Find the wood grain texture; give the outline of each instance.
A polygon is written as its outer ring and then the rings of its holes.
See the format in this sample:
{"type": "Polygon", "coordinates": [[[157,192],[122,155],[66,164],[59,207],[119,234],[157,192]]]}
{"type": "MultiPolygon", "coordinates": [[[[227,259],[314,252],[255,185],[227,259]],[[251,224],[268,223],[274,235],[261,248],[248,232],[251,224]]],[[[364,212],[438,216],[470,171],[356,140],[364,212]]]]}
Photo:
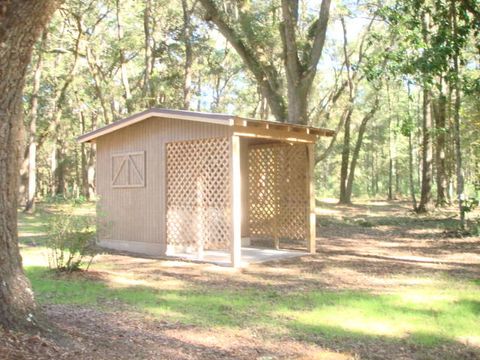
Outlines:
{"type": "Polygon", "coordinates": [[[162,245],[157,255],[165,253],[166,213],[166,144],[170,142],[189,140],[228,137],[230,133],[229,127],[218,125],[161,118],[151,118],[101,137],[97,138],[97,149],[98,153],[97,164],[97,186],[99,199],[99,212],[103,214],[104,219],[108,224],[108,230],[100,239],[111,245],[114,241],[150,243],[158,243],[162,245]],[[145,187],[125,188],[115,188],[111,186],[112,173],[111,158],[112,154],[145,151],[145,187]]]}

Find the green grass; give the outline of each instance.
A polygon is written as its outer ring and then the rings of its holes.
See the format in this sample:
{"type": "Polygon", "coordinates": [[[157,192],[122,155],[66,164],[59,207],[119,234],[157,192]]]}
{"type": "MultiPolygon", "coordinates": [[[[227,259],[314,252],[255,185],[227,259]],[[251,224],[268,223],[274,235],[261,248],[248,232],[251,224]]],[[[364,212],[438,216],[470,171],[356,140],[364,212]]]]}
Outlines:
{"type": "Polygon", "coordinates": [[[20,244],[25,245],[31,245],[40,246],[45,245],[47,238],[46,231],[47,233],[47,226],[49,219],[55,211],[56,212],[66,210],[73,212],[80,215],[85,214],[93,214],[95,207],[94,203],[87,203],[80,205],[75,205],[69,201],[57,204],[37,204],[37,211],[33,214],[27,214],[19,210],[18,215],[19,239],[20,244]]]}
{"type": "MultiPolygon", "coordinates": [[[[248,328],[257,329],[270,336],[286,335],[298,339],[315,342],[319,339],[352,340],[364,341],[377,340],[392,342],[407,342],[428,347],[450,342],[467,341],[480,347],[480,281],[436,276],[419,278],[413,285],[400,289],[392,289],[391,293],[376,294],[360,291],[329,291],[318,288],[311,288],[301,291],[281,291],[274,288],[237,288],[226,280],[224,289],[193,281],[178,288],[162,287],[162,283],[151,283],[148,278],[134,277],[141,280],[141,285],[120,284],[106,280],[91,280],[78,275],[68,276],[52,273],[38,260],[42,247],[25,247],[22,251],[25,261],[27,274],[30,279],[38,301],[45,304],[66,304],[99,307],[106,310],[116,308],[144,312],[160,319],[205,327],[224,327],[232,329],[248,328]]],[[[22,237],[21,242],[28,243],[29,238],[44,230],[42,223],[46,214],[34,216],[20,216],[20,233],[28,233],[27,241],[22,237]]],[[[97,269],[103,269],[109,264],[99,263],[97,269]]],[[[131,278],[131,274],[124,273],[125,277],[131,278]]]]}
{"type": "Polygon", "coordinates": [[[19,213],[19,220],[18,224],[19,228],[19,239],[21,244],[32,245],[43,245],[47,239],[46,235],[48,218],[49,216],[47,212],[43,211],[39,211],[34,214],[29,214],[19,213]]]}
{"type": "Polygon", "coordinates": [[[407,340],[421,345],[436,345],[440,342],[466,340],[480,342],[480,286],[471,282],[465,283],[446,279],[433,282],[430,286],[412,289],[398,294],[375,295],[363,292],[348,291],[334,292],[317,290],[305,292],[279,293],[251,288],[239,290],[226,289],[216,290],[200,287],[176,290],[169,290],[146,286],[117,287],[107,282],[61,277],[51,273],[44,267],[33,266],[26,269],[39,303],[69,304],[110,308],[113,302],[127,305],[133,310],[142,311],[163,319],[207,327],[227,327],[231,328],[260,327],[271,333],[288,334],[297,338],[315,340],[319,335],[323,338],[383,338],[389,341],[407,340]]]}

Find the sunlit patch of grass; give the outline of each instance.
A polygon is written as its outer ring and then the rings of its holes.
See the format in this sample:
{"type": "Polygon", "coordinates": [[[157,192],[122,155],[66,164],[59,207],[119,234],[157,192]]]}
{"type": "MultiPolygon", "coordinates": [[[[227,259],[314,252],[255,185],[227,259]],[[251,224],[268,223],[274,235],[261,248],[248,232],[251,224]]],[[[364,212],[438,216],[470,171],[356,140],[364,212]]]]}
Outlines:
{"type": "Polygon", "coordinates": [[[29,267],[33,266],[44,267],[48,266],[48,249],[43,246],[37,246],[33,247],[21,247],[21,253],[24,267],[29,267]]]}
{"type": "Polygon", "coordinates": [[[39,211],[34,214],[26,214],[22,212],[18,212],[19,240],[20,244],[28,244],[26,245],[40,244],[40,245],[44,244],[47,238],[46,235],[47,228],[46,224],[47,224],[49,215],[43,211],[39,211]]]}
{"type": "MultiPolygon", "coordinates": [[[[377,295],[355,292],[327,293],[311,293],[303,296],[302,309],[294,309],[287,307],[279,310],[279,314],[295,320],[291,325],[300,333],[315,334],[328,337],[343,336],[348,333],[354,336],[380,336],[395,339],[407,338],[411,341],[425,345],[433,345],[441,341],[460,341],[465,338],[474,339],[480,336],[480,302],[476,300],[480,298],[480,288],[465,285],[459,287],[453,281],[438,288],[427,288],[413,289],[403,294],[393,294],[377,295]]],[[[475,345],[480,346],[480,342],[475,345]]]]}
{"type": "Polygon", "coordinates": [[[35,213],[31,214],[25,213],[19,209],[18,211],[19,243],[22,245],[44,245],[47,239],[47,225],[51,216],[56,212],[67,211],[76,215],[91,215],[95,213],[95,203],[86,203],[79,206],[74,206],[72,203],[66,202],[65,203],[51,204],[39,204],[35,213]]]}
{"type": "Polygon", "coordinates": [[[86,279],[59,277],[40,267],[28,267],[27,272],[39,301],[45,303],[72,304],[94,306],[111,306],[112,302],[126,305],[138,311],[142,311],[163,319],[206,327],[226,327],[235,328],[256,327],[272,334],[290,334],[297,338],[312,339],[317,338],[373,338],[378,337],[392,341],[406,340],[410,342],[429,346],[448,341],[465,341],[480,346],[477,341],[480,337],[480,286],[446,280],[437,287],[420,287],[398,294],[371,294],[363,292],[331,292],[318,290],[299,293],[279,293],[272,291],[252,289],[232,290],[226,289],[222,290],[193,286],[176,290],[162,288],[161,283],[149,284],[147,280],[140,284],[114,284],[107,281],[95,281],[86,279]]]}

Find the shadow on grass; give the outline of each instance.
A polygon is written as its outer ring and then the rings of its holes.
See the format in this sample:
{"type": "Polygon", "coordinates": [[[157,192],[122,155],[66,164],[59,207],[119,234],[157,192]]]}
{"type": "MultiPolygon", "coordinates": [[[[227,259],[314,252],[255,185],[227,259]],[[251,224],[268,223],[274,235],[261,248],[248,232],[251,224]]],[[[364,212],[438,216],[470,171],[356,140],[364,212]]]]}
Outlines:
{"type": "Polygon", "coordinates": [[[402,343],[428,348],[452,343],[468,351],[474,351],[457,340],[468,337],[480,340],[479,315],[480,303],[476,300],[480,295],[480,290],[476,284],[461,291],[453,289],[444,293],[440,291],[408,294],[390,294],[380,295],[357,291],[332,292],[320,290],[284,293],[271,289],[245,288],[237,289],[229,286],[222,289],[201,287],[193,282],[177,290],[167,289],[145,285],[123,286],[104,280],[90,280],[77,275],[70,276],[56,275],[41,267],[28,267],[26,271],[31,281],[38,300],[46,304],[67,304],[98,307],[104,309],[121,309],[122,305],[171,321],[208,328],[215,327],[225,327],[237,329],[252,328],[261,329],[264,336],[286,336],[328,346],[336,343],[342,351],[351,350],[352,340],[367,343],[379,341],[387,346],[402,343]]]}

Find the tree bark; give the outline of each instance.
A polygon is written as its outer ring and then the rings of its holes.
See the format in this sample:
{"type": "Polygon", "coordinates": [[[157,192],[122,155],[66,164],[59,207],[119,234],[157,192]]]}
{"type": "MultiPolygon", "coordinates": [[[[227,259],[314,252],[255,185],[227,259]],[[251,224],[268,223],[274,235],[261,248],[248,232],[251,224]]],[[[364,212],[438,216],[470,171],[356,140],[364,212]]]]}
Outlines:
{"type": "MultiPolygon", "coordinates": [[[[264,56],[256,52],[251,36],[248,31],[240,33],[238,29],[228,21],[228,17],[214,0],[200,0],[206,12],[205,20],[214,22],[218,29],[237,52],[247,67],[253,74],[263,95],[268,102],[270,110],[278,121],[300,124],[308,124],[307,105],[313,81],[315,76],[318,63],[323,51],[328,23],[331,0],[322,0],[319,15],[312,30],[312,37],[311,50],[302,56],[302,62],[299,56],[296,35],[296,31],[298,15],[298,0],[289,1],[282,0],[282,7],[283,21],[280,27],[280,31],[283,47],[284,68],[287,79],[287,89],[288,107],[282,93],[281,73],[274,65],[263,60],[264,56]]],[[[238,17],[243,16],[240,11],[238,17]]]]}
{"type": "Polygon", "coordinates": [[[36,182],[36,164],[37,142],[36,134],[37,130],[38,106],[38,101],[41,82],[41,77],[43,69],[43,48],[45,45],[47,37],[47,30],[43,32],[41,45],[38,51],[38,57],[34,75],[30,114],[29,113],[30,121],[30,126],[28,152],[28,181],[26,205],[24,210],[29,213],[34,212],[35,208],[36,182]]]}
{"type": "Polygon", "coordinates": [[[343,49],[345,60],[345,64],[347,72],[347,80],[349,92],[349,101],[346,116],[344,123],[344,139],[342,151],[340,179],[340,193],[339,204],[349,204],[350,200],[347,189],[348,185],[348,179],[350,156],[350,142],[351,120],[352,114],[354,109],[355,89],[352,76],[350,61],[348,54],[347,27],[346,27],[344,18],[342,16],[341,21],[343,32],[343,49]]]}
{"type": "Polygon", "coordinates": [[[129,82],[127,66],[127,60],[125,54],[125,50],[123,44],[122,44],[124,36],[123,25],[122,21],[121,12],[120,0],[116,0],[116,8],[117,30],[117,37],[119,44],[119,58],[120,66],[121,80],[124,90],[124,94],[127,111],[131,113],[133,109],[132,102],[132,96],[129,82]]]}
{"type": "MultiPolygon", "coordinates": [[[[432,148],[432,138],[431,134],[432,126],[431,103],[431,91],[427,82],[425,80],[423,85],[422,124],[422,159],[421,188],[420,201],[416,211],[419,213],[424,213],[428,211],[431,199],[432,166],[432,159],[433,155],[432,148]]],[[[430,26],[428,13],[424,13],[422,16],[422,32],[423,39],[427,44],[429,41],[429,30],[430,26]]]]}
{"type": "Polygon", "coordinates": [[[412,200],[413,205],[413,209],[417,210],[417,203],[415,189],[414,177],[413,158],[413,135],[411,130],[408,135],[409,155],[409,183],[410,193],[412,200]]]}
{"type": "MultiPolygon", "coordinates": [[[[456,157],[457,196],[461,227],[465,228],[465,212],[463,204],[464,200],[464,181],[461,145],[460,120],[461,94],[459,72],[459,50],[457,47],[453,53],[454,87],[455,97],[453,118],[454,118],[455,153],[456,157]]],[[[454,0],[451,0],[451,11],[453,39],[455,43],[458,36],[457,13],[456,4],[454,0]]]]}
{"type": "Polygon", "coordinates": [[[436,206],[441,207],[445,206],[448,203],[447,198],[447,186],[446,163],[446,106],[447,98],[440,87],[440,91],[433,107],[434,111],[436,149],[435,154],[436,176],[437,197],[436,206]]]}
{"type": "Polygon", "coordinates": [[[431,199],[432,162],[432,146],[431,131],[432,127],[431,104],[430,90],[425,87],[423,91],[422,133],[422,152],[421,191],[420,202],[416,210],[419,213],[423,213],[427,212],[431,199]]]}
{"type": "Polygon", "coordinates": [[[23,114],[22,96],[27,68],[30,62],[34,44],[55,10],[59,6],[59,2],[55,0],[33,1],[35,0],[13,1],[3,2],[0,8],[0,75],[0,158],[0,325],[6,328],[19,328],[31,326],[35,321],[35,303],[29,282],[22,269],[22,262],[18,247],[17,228],[17,207],[20,141],[19,137],[23,114]]]}
{"type": "Polygon", "coordinates": [[[86,48],[86,57],[89,68],[94,84],[94,89],[100,103],[105,124],[109,124],[112,120],[108,107],[108,102],[105,97],[101,84],[102,84],[101,78],[99,74],[97,62],[95,55],[89,45],[86,48]]]}
{"type": "Polygon", "coordinates": [[[282,0],[282,11],[283,21],[280,28],[280,32],[283,45],[283,54],[287,81],[288,111],[288,123],[308,124],[308,98],[316,72],[317,65],[323,51],[328,23],[329,18],[330,0],[322,0],[319,17],[318,17],[315,28],[315,35],[311,50],[308,59],[304,62],[300,59],[297,41],[298,0],[282,0]]]}
{"type": "Polygon", "coordinates": [[[353,111],[353,107],[349,107],[346,117],[344,128],[344,139],[343,143],[341,163],[340,184],[340,193],[339,204],[349,204],[350,200],[347,194],[347,186],[349,166],[350,152],[350,130],[351,118],[353,111]]]}
{"type": "Polygon", "coordinates": [[[182,0],[183,20],[183,40],[185,48],[184,78],[183,91],[183,109],[189,110],[190,106],[192,90],[191,88],[192,84],[192,77],[193,55],[192,32],[191,16],[193,9],[189,9],[188,2],[187,0],[182,0]]]}
{"type": "Polygon", "coordinates": [[[254,76],[263,95],[268,101],[272,112],[277,121],[284,122],[287,117],[287,107],[281,93],[282,87],[280,80],[280,74],[271,66],[261,61],[260,56],[249,46],[229,23],[224,13],[213,0],[199,0],[206,11],[205,19],[214,23],[217,27],[220,33],[226,38],[242,59],[244,63],[254,76]]]}
{"type": "Polygon", "coordinates": [[[152,5],[151,0],[145,0],[145,6],[143,15],[144,35],[144,74],[142,90],[144,98],[148,107],[152,107],[154,104],[154,97],[152,92],[151,83],[151,77],[153,70],[153,42],[151,27],[151,13],[152,5]]]}
{"type": "Polygon", "coordinates": [[[398,188],[397,161],[397,139],[398,118],[399,117],[395,116],[397,123],[394,125],[393,120],[394,115],[392,111],[391,101],[390,94],[390,90],[387,83],[387,90],[389,113],[388,123],[389,153],[389,165],[388,188],[388,200],[394,200],[397,198],[398,188]]]}
{"type": "Polygon", "coordinates": [[[365,115],[362,121],[358,130],[357,140],[355,146],[352,156],[350,165],[350,169],[348,171],[348,175],[345,193],[344,199],[344,203],[348,204],[351,203],[351,200],[354,180],[356,167],[361,147],[363,142],[363,138],[365,133],[368,122],[373,118],[378,108],[379,101],[377,97],[371,111],[365,115]]]}

